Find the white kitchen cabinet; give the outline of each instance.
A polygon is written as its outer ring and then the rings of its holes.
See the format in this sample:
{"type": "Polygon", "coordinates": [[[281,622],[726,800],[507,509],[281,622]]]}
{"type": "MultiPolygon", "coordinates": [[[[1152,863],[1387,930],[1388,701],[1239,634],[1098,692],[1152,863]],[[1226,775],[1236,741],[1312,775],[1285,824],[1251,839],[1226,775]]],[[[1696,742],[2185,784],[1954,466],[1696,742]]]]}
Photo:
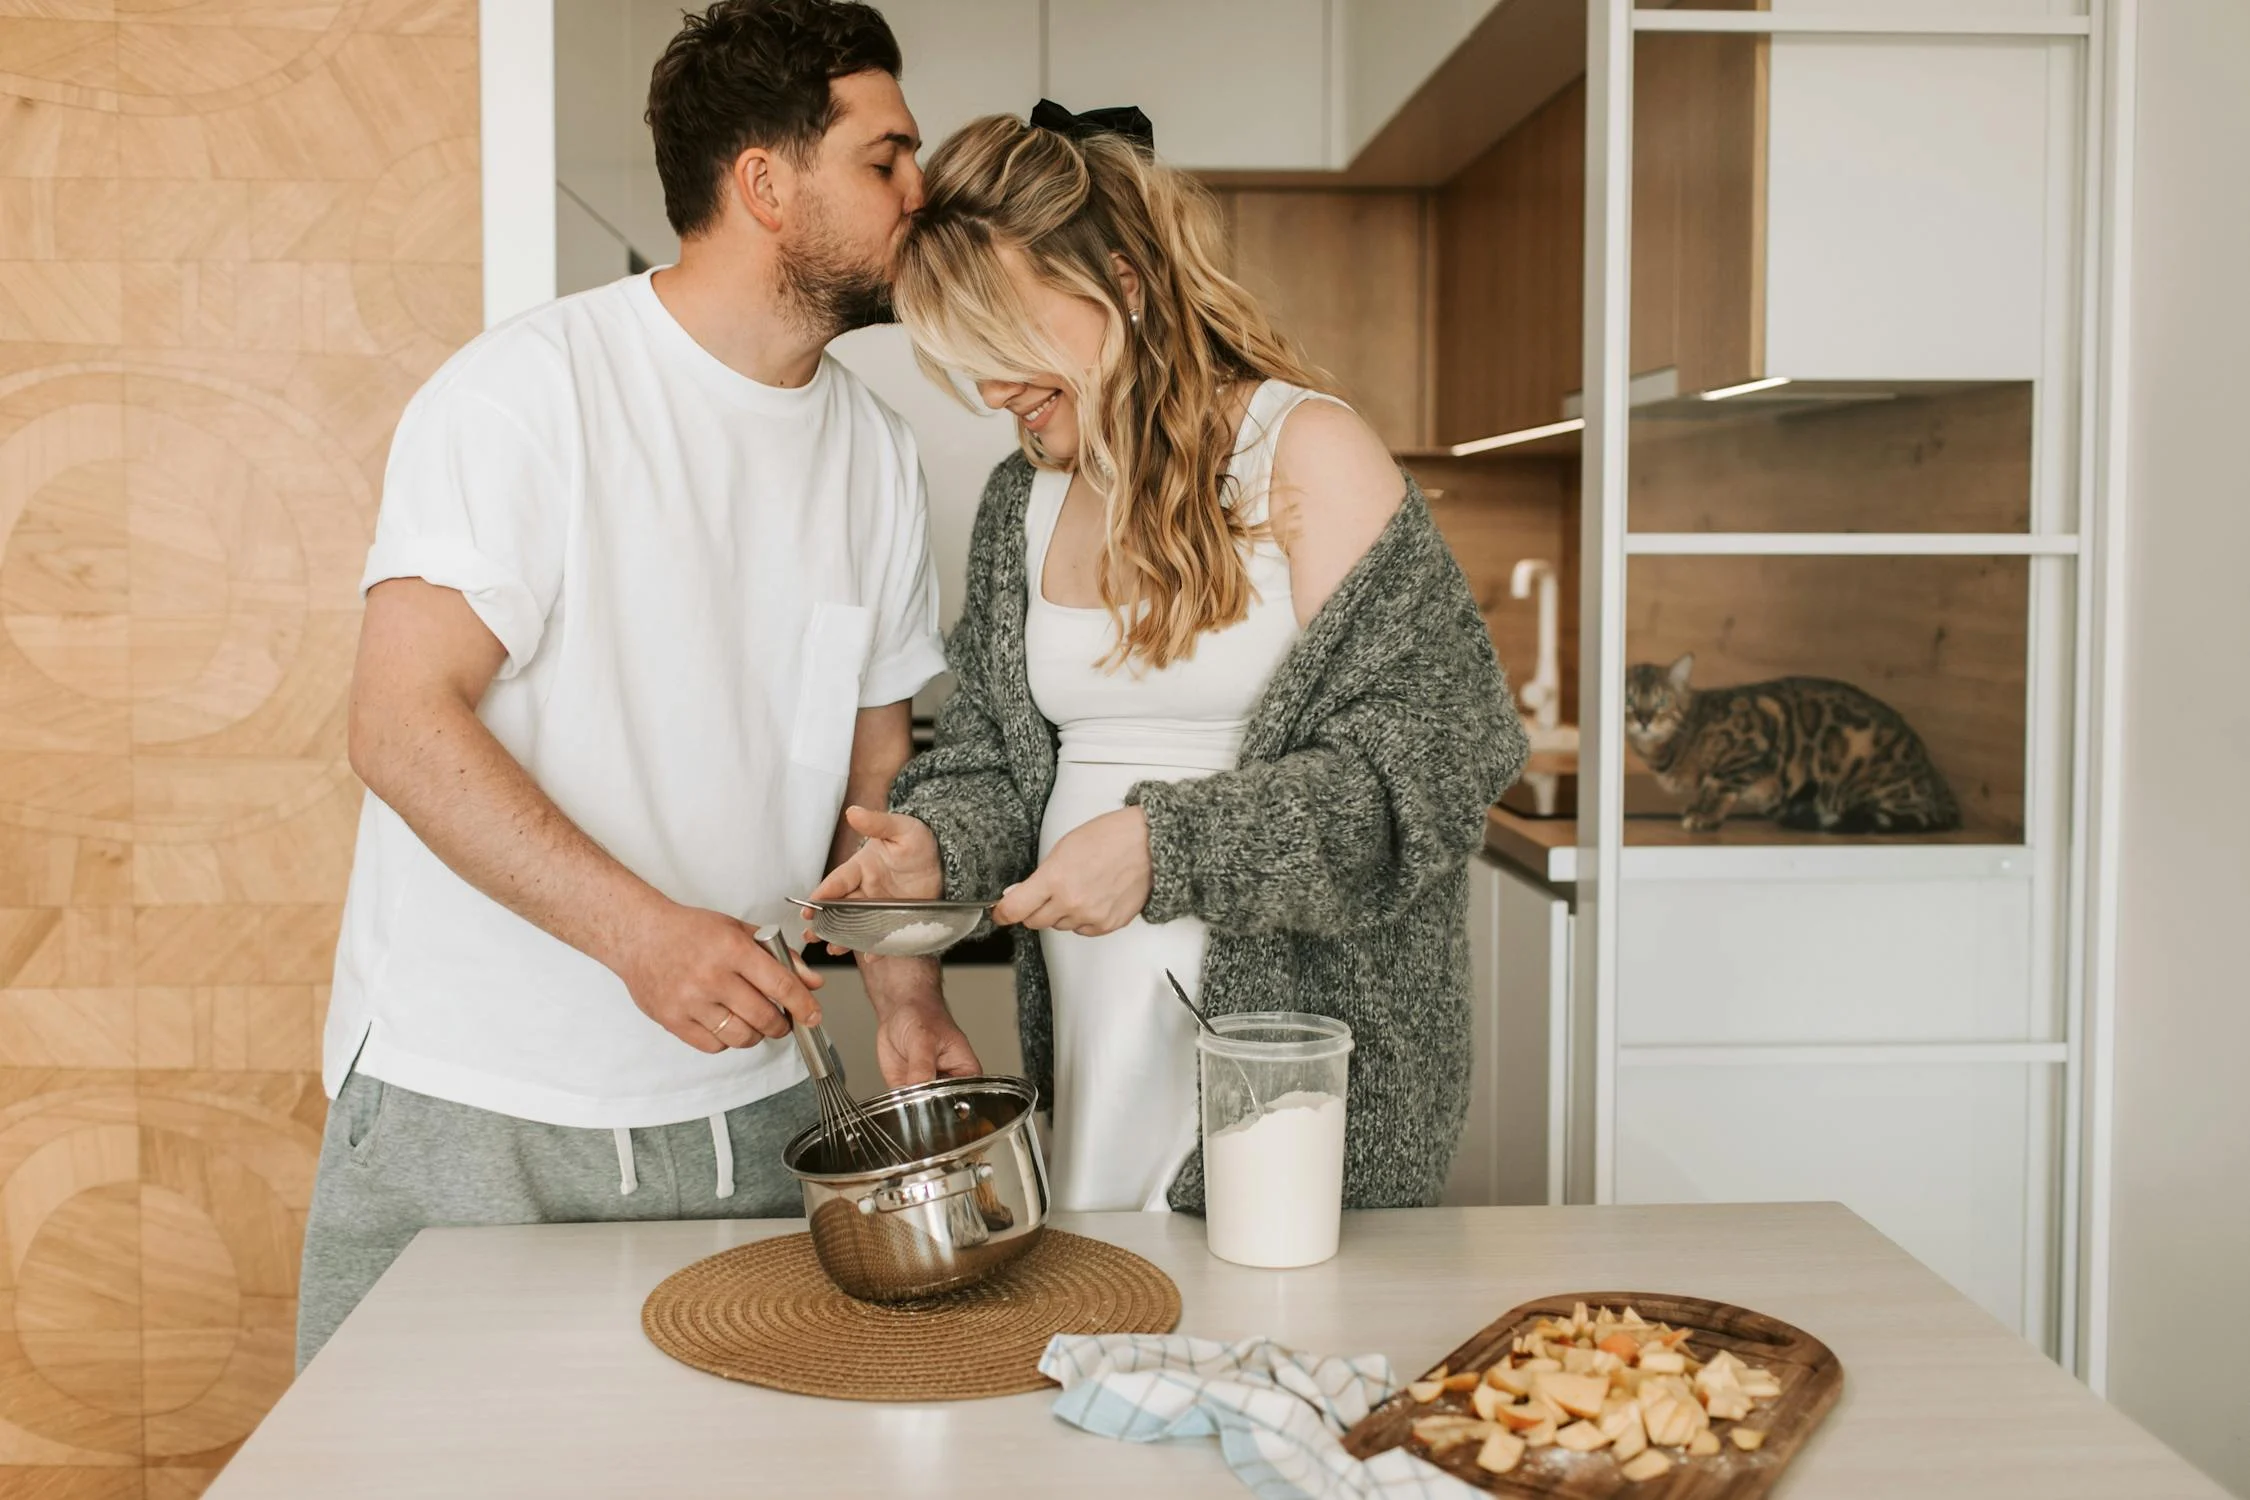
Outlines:
{"type": "Polygon", "coordinates": [[[1073,111],[1136,104],[1152,119],[1158,153],[1172,165],[1201,170],[1316,170],[1338,165],[1332,141],[1331,0],[1145,0],[1129,5],[1110,0],[1048,0],[1048,93],[1073,111]]]}
{"type": "Polygon", "coordinates": [[[1569,901],[1548,887],[1488,858],[1477,858],[1470,866],[1469,924],[1472,978],[1472,1094],[1468,1119],[1443,1200],[1448,1205],[1542,1204],[1563,1202],[1564,1107],[1570,1095],[1566,1086],[1570,929],[1569,901]]]}
{"type": "Polygon", "coordinates": [[[1885,877],[1628,880],[1622,889],[1619,965],[1619,1039],[1621,1046],[1681,1046],[2029,1042],[2055,1038],[2053,1010],[2033,1003],[2031,862],[2021,849],[1942,851],[1955,870],[1918,879],[1885,877]]]}
{"type": "MultiPolygon", "coordinates": [[[[2073,274],[2065,248],[2074,236],[2079,124],[2065,102],[2074,83],[2069,41],[2054,38],[1980,39],[1779,36],[1769,42],[1764,257],[1764,375],[1851,380],[2010,380],[2042,375],[2042,325],[2048,297],[2073,274]]],[[[1776,13],[1828,7],[1777,0],[1776,13]]]]}
{"type": "Polygon", "coordinates": [[[2054,1224],[2051,1197],[2057,1117],[2056,1068],[2022,1063],[1842,1064],[1795,1063],[1783,1065],[1621,1066],[1617,1098],[1617,1202],[1652,1204],[1837,1200],[1857,1212],[2009,1327],[2035,1342],[2045,1341],[2054,1224]]]}

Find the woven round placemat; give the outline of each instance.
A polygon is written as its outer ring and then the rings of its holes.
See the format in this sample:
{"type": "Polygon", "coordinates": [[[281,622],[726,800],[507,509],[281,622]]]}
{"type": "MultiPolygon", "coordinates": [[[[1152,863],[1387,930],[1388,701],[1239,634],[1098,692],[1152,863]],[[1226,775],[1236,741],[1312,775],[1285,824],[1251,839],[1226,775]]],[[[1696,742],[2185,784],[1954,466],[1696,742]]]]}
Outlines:
{"type": "Polygon", "coordinates": [[[660,1350],[687,1365],[728,1378],[804,1395],[889,1402],[940,1401],[1017,1394],[1049,1385],[1036,1366],[1052,1335],[1172,1331],[1180,1314],[1179,1292],[1167,1274],[1141,1257],[1102,1242],[1049,1229],[1032,1251],[989,1281],[943,1297],[887,1306],[861,1302],[838,1290],[818,1265],[808,1233],[745,1244],[696,1262],[660,1283],[643,1305],[643,1331],[660,1350]]]}

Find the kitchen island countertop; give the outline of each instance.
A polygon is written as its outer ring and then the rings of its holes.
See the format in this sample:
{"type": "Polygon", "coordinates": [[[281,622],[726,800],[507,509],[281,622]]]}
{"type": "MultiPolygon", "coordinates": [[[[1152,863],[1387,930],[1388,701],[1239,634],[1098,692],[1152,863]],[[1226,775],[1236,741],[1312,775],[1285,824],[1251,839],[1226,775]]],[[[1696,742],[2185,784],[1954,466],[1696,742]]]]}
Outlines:
{"type": "MultiPolygon", "coordinates": [[[[206,1491],[211,1500],[435,1496],[839,1496],[1162,1495],[1168,1500],[1248,1496],[1209,1439],[1138,1447],[1076,1432],[1050,1416],[1051,1393],[951,1404],[894,1406],[813,1400],[731,1383],[676,1364],[645,1341],[638,1316],[647,1292],[677,1268],[740,1242],[799,1229],[801,1222],[743,1220],[425,1230],[206,1491]]],[[[1856,1217],[1834,1203],[1753,1206],[1447,1209],[1347,1214],[1342,1252],[1326,1265],[1282,1274],[1228,1266],[1205,1253],[1202,1221],[1176,1215],[1057,1215],[1055,1225],[1127,1247],[1163,1266],[1180,1284],[1183,1332],[1223,1340],[1264,1333],[1311,1352],[1389,1354],[1404,1375],[1417,1373],[1506,1309],[1546,1293],[1613,1290],[1674,1291],[1741,1303],[1798,1325],[1833,1347],[1845,1369],[1845,1394],[1775,1492],[1784,1500],[1868,1496],[2212,1497],[2223,1492],[1856,1217]]]]}

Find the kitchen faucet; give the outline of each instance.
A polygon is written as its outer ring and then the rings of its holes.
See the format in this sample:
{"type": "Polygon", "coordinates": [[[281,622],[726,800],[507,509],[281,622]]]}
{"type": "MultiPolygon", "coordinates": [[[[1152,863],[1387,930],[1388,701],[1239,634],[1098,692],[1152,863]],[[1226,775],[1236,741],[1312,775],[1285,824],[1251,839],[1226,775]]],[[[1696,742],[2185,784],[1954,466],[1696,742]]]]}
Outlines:
{"type": "Polygon", "coordinates": [[[1519,700],[1529,723],[1531,750],[1576,751],[1578,737],[1574,726],[1566,728],[1560,724],[1559,611],[1559,580],[1553,563],[1541,558],[1524,558],[1515,563],[1511,578],[1510,595],[1517,600],[1531,598],[1534,586],[1538,589],[1537,652],[1533,676],[1519,691],[1519,700]]]}

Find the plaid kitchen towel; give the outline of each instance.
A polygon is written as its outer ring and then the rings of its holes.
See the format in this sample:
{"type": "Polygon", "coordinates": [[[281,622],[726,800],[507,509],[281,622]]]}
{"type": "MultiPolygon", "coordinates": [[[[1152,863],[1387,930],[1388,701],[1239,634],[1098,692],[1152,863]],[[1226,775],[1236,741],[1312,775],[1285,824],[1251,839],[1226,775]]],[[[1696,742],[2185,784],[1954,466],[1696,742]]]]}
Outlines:
{"type": "Polygon", "coordinates": [[[1042,1358],[1040,1370],[1065,1388],[1053,1407],[1057,1417],[1088,1432],[1138,1443],[1216,1435],[1229,1465],[1262,1500],[1483,1500],[1482,1493],[1398,1448],[1363,1462],[1344,1452],[1339,1437],[1397,1387],[1392,1364],[1380,1354],[1347,1359],[1304,1355],[1262,1338],[1228,1344],[1177,1335],[1056,1335],[1042,1358]]]}

